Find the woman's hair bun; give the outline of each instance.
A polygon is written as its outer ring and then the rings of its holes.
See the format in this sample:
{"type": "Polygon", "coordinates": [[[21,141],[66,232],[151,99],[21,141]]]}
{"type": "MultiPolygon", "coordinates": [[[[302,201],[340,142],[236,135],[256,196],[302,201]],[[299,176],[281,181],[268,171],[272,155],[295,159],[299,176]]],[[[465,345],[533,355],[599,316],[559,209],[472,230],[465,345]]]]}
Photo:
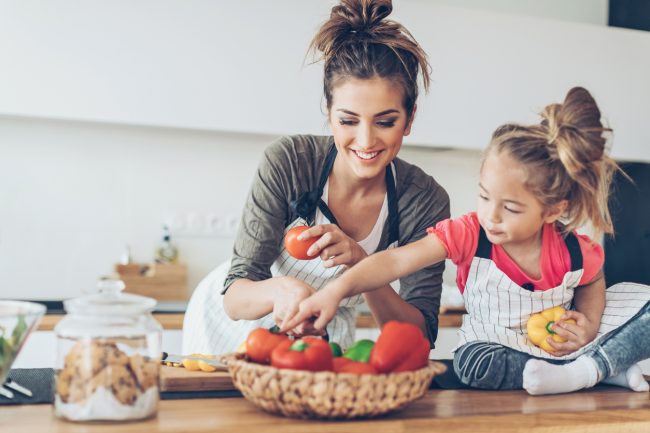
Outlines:
{"type": "Polygon", "coordinates": [[[337,22],[341,25],[358,34],[366,34],[370,37],[372,30],[381,25],[382,21],[391,13],[393,8],[391,0],[341,0],[340,4],[333,7],[331,12],[330,19],[337,22]]]}

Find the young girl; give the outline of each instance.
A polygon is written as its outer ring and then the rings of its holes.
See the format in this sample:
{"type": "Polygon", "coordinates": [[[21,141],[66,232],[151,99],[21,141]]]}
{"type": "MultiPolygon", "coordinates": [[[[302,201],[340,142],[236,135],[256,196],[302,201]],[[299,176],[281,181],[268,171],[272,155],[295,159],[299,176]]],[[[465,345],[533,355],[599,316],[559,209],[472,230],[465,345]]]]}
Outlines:
{"type": "Polygon", "coordinates": [[[603,249],[586,236],[576,234],[575,229],[589,222],[597,232],[613,232],[607,205],[609,186],[616,163],[605,154],[605,143],[599,110],[589,92],[582,88],[572,88],[562,104],[552,104],[544,110],[541,124],[530,126],[506,124],[495,131],[481,167],[477,211],[454,220],[445,220],[428,229],[429,236],[409,245],[370,256],[300,304],[299,312],[293,319],[285,321],[283,328],[288,329],[310,316],[318,316],[315,326],[319,329],[330,320],[339,302],[346,297],[371,290],[418,269],[449,258],[458,265],[457,284],[463,294],[467,311],[460,332],[460,342],[455,351],[454,369],[462,382],[473,387],[488,389],[525,389],[532,394],[567,392],[591,386],[604,379],[640,391],[649,389],[636,362],[650,357],[648,338],[650,289],[636,284],[620,284],[606,290],[602,271],[603,249]],[[575,324],[563,322],[554,325],[553,330],[568,341],[561,343],[548,339],[555,352],[547,353],[527,340],[526,323],[532,314],[554,306],[573,307],[562,318],[575,320],[575,324]]]}

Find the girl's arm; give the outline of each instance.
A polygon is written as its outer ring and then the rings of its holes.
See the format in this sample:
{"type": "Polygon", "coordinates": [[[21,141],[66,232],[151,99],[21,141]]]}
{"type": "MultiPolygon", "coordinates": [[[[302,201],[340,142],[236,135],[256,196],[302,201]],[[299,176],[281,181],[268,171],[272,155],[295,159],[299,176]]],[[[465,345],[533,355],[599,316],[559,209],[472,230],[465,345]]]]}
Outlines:
{"type": "Polygon", "coordinates": [[[313,316],[318,317],[314,325],[316,329],[323,329],[328,322],[333,318],[340,302],[343,298],[378,289],[404,276],[430,265],[440,262],[447,257],[447,251],[436,235],[429,235],[410,244],[371,255],[348,270],[338,278],[310,297],[301,302],[297,312],[293,317],[287,316],[281,327],[283,331],[294,327],[313,316]]]}
{"type": "Polygon", "coordinates": [[[595,339],[597,335],[605,305],[605,281],[602,271],[596,275],[593,281],[587,284],[576,288],[574,300],[576,311],[567,311],[561,320],[571,319],[576,320],[576,325],[560,321],[553,326],[553,330],[559,335],[569,340],[564,343],[559,343],[550,338],[546,339],[549,343],[556,351],[552,355],[561,356],[574,352],[595,339]]]}

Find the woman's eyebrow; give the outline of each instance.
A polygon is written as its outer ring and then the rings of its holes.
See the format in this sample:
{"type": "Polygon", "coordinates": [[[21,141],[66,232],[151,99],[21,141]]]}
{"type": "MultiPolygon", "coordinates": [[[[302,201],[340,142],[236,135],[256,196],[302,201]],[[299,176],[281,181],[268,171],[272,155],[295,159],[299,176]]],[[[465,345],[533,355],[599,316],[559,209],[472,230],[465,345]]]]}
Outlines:
{"type": "MultiPolygon", "coordinates": [[[[400,111],[396,109],[389,109],[378,113],[374,115],[374,117],[378,117],[394,113],[400,113],[400,111]]],[[[354,116],[359,117],[360,115],[352,111],[345,109],[339,109],[336,111],[341,112],[350,115],[354,116]]]]}

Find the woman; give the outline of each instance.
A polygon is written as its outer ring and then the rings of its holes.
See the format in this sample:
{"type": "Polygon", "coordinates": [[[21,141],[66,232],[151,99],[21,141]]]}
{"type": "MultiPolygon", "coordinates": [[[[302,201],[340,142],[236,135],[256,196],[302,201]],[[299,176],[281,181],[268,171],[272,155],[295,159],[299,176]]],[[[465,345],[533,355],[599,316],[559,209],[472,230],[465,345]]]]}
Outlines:
{"type": "MultiPolygon", "coordinates": [[[[386,19],[393,9],[390,0],[341,0],[316,35],[310,48],[321,53],[324,64],[324,90],[332,136],[294,136],[281,138],[266,149],[246,203],[229,270],[224,281],[223,268],[215,271],[200,284],[190,303],[184,326],[184,352],[222,353],[235,350],[251,329],[261,326],[270,327],[293,315],[301,301],[369,254],[398,245],[408,244],[424,236],[427,228],[449,217],[449,199],[444,189],[420,169],[397,158],[404,136],[408,136],[415,115],[418,90],[417,77],[421,71],[425,90],[429,83],[427,56],[407,30],[397,23],[386,19]],[[320,257],[310,261],[299,261],[289,256],[283,245],[284,234],[292,227],[305,223],[314,226],[302,236],[319,238],[308,253],[320,257]]],[[[329,338],[347,348],[354,340],[355,307],[365,300],[379,324],[393,319],[417,323],[433,344],[436,340],[443,264],[423,269],[400,280],[399,295],[388,285],[372,293],[345,300],[326,329],[329,338]]],[[[315,333],[309,320],[293,330],[297,334],[315,333]]]]}

